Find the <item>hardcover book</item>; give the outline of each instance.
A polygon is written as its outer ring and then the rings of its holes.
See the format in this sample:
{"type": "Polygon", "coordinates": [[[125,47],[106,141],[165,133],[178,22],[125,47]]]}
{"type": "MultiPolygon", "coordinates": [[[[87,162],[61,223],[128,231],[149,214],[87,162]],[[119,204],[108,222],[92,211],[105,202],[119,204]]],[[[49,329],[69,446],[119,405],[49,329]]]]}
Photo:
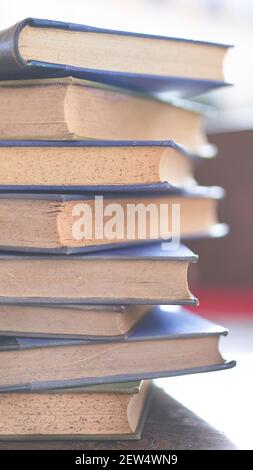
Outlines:
{"type": "Polygon", "coordinates": [[[172,141],[35,141],[0,141],[0,189],[19,191],[26,190],[37,191],[41,190],[70,191],[81,191],[87,189],[104,191],[122,189],[123,184],[133,189],[149,187],[148,185],[167,186],[177,186],[186,187],[191,186],[195,183],[194,176],[194,167],[206,157],[194,154],[172,141]]]}
{"type": "Polygon", "coordinates": [[[124,91],[110,87],[105,87],[98,83],[67,77],[67,78],[14,81],[0,81],[0,94],[1,106],[0,127],[1,139],[8,139],[70,140],[93,139],[118,140],[173,140],[190,149],[191,153],[209,156],[215,149],[209,144],[203,128],[203,114],[207,112],[209,108],[179,100],[168,101],[168,99],[148,96],[124,91]]]}
{"type": "Polygon", "coordinates": [[[98,338],[109,339],[113,337],[127,335],[144,316],[153,308],[149,305],[90,305],[42,304],[18,304],[8,303],[4,304],[0,303],[0,335],[38,337],[58,337],[81,338],[85,337],[91,339],[98,338]]]}
{"type": "Polygon", "coordinates": [[[120,246],[151,242],[158,240],[170,240],[174,237],[185,239],[207,236],[213,233],[214,228],[218,226],[217,209],[217,204],[223,193],[222,188],[209,188],[193,187],[187,190],[160,189],[155,190],[152,185],[146,185],[146,191],[135,192],[132,187],[121,186],[121,191],[100,193],[85,191],[84,187],[82,194],[24,193],[0,193],[0,218],[1,222],[0,241],[0,249],[6,251],[54,252],[71,253],[103,250],[120,246]]]}
{"type": "Polygon", "coordinates": [[[224,329],[207,320],[183,310],[174,312],[169,306],[156,306],[127,337],[108,341],[75,340],[16,338],[3,337],[1,341],[2,345],[0,356],[0,385],[1,391],[30,390],[39,390],[93,384],[128,381],[222,369],[233,366],[234,362],[225,362],[218,349],[219,336],[228,333],[224,329]]]}
{"type": "Polygon", "coordinates": [[[90,439],[94,440],[105,439],[119,439],[130,440],[139,439],[152,396],[152,385],[148,382],[137,381],[133,382],[118,383],[47,391],[42,392],[6,393],[0,394],[0,412],[1,416],[0,429],[0,440],[44,439],[90,439]]]}
{"type": "Polygon", "coordinates": [[[1,32],[0,45],[1,79],[17,79],[37,77],[53,77],[70,75],[124,88],[149,92],[164,91],[170,91],[174,94],[187,96],[201,93],[225,85],[222,68],[224,56],[229,46],[220,44],[207,42],[111,30],[64,22],[28,18],[1,32]]]}
{"type": "Polygon", "coordinates": [[[189,264],[197,261],[197,256],[182,244],[176,249],[165,249],[158,243],[140,246],[120,248],[81,255],[51,255],[21,254],[17,255],[5,253],[0,253],[0,302],[4,303],[8,300],[12,302],[46,303],[93,304],[155,304],[159,303],[168,304],[195,304],[196,300],[188,289],[187,274],[189,264]]]}

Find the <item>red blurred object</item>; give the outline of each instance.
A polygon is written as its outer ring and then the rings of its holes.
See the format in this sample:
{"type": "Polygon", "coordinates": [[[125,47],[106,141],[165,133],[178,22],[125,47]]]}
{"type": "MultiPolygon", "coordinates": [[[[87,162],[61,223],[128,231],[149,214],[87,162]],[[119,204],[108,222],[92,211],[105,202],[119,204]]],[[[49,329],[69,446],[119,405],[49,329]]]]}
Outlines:
{"type": "Polygon", "coordinates": [[[253,289],[235,288],[211,288],[206,288],[194,289],[194,294],[199,300],[199,307],[197,308],[191,307],[190,310],[194,312],[210,318],[218,316],[230,316],[236,318],[249,317],[253,318],[253,289]]]}

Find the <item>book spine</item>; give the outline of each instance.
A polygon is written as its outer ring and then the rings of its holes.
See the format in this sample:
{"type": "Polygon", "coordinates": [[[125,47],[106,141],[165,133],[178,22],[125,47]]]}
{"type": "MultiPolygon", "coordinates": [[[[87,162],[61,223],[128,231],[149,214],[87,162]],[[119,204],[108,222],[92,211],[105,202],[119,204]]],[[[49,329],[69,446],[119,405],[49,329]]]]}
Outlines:
{"type": "Polygon", "coordinates": [[[9,351],[15,351],[20,350],[20,346],[19,342],[16,338],[12,337],[0,337],[0,352],[9,351]]]}
{"type": "Polygon", "coordinates": [[[4,78],[8,79],[10,75],[17,75],[21,72],[26,68],[26,62],[22,58],[19,52],[18,45],[18,39],[20,32],[23,28],[29,21],[25,20],[16,24],[11,27],[0,32],[0,61],[1,65],[0,78],[4,78]]]}

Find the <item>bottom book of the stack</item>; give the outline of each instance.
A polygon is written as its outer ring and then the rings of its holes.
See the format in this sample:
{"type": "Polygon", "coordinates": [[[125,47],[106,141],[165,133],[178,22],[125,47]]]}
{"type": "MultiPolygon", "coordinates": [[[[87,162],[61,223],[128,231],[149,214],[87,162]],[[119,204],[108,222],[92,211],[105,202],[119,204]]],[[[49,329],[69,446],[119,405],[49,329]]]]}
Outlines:
{"type": "Polygon", "coordinates": [[[152,384],[148,381],[136,381],[134,382],[107,384],[94,386],[78,387],[67,389],[61,389],[39,392],[26,392],[4,393],[0,395],[0,439],[39,439],[47,437],[53,439],[111,439],[139,439],[152,396],[152,384]]]}

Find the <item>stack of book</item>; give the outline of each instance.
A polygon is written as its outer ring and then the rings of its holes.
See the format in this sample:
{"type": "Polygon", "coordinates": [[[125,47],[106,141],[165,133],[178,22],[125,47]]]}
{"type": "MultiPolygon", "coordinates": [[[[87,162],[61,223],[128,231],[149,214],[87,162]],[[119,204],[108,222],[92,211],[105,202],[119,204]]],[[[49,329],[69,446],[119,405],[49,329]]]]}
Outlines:
{"type": "Polygon", "coordinates": [[[224,329],[179,307],[198,303],[188,288],[187,272],[189,266],[198,257],[178,241],[204,236],[219,236],[225,233],[226,227],[218,222],[216,208],[222,189],[199,187],[194,178],[194,166],[215,155],[215,150],[208,142],[202,127],[202,109],[181,99],[224,85],[222,73],[222,61],[227,48],[221,45],[106,30],[45,20],[28,19],[0,34],[0,101],[1,105],[0,128],[0,336],[0,438],[57,437],[129,439],[138,437],[150,402],[152,378],[222,369],[233,366],[235,362],[226,362],[219,353],[218,340],[224,329]]]}

